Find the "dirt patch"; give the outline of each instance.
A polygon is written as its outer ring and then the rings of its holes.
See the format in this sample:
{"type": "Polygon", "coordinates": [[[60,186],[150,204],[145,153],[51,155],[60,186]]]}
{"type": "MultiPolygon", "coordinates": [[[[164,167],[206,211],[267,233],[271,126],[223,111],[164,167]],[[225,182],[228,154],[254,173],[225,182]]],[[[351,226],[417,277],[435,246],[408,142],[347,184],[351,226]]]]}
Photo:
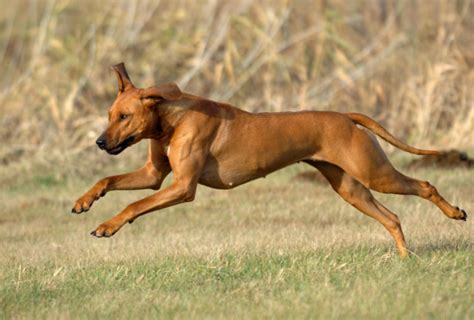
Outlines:
{"type": "Polygon", "coordinates": [[[432,168],[474,168],[474,159],[470,158],[469,157],[466,152],[461,151],[453,149],[454,150],[445,151],[440,155],[429,155],[413,160],[405,167],[409,169],[432,168]]]}

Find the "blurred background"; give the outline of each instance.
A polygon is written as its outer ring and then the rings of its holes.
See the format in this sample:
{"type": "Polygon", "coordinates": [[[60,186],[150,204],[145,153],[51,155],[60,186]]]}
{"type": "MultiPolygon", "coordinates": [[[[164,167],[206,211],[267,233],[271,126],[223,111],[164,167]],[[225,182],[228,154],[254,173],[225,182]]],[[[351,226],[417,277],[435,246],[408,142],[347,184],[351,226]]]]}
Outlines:
{"type": "Polygon", "coordinates": [[[33,0],[9,1],[1,0],[0,23],[0,171],[4,182],[16,179],[20,173],[52,171],[57,178],[72,175],[93,176],[111,161],[117,164],[126,157],[128,166],[140,165],[145,159],[146,143],[126,151],[120,161],[96,149],[94,141],[107,122],[107,109],[116,96],[117,84],[109,66],[124,61],[135,84],[143,88],[161,82],[175,81],[186,91],[221,101],[227,101],[248,111],[319,110],[362,112],[378,120],[396,136],[418,147],[444,149],[456,148],[467,149],[474,147],[474,5],[472,0],[434,0],[412,1],[378,0],[356,1],[337,0],[289,1],[225,1],[209,0],[153,1],[33,0]]]}

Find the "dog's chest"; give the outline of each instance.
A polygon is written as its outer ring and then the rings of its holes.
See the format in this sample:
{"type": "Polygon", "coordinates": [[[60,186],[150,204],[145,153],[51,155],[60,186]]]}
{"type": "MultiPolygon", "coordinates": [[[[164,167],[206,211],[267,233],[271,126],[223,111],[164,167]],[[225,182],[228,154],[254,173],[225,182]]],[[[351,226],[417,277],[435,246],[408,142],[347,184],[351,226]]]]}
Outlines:
{"type": "Polygon", "coordinates": [[[169,156],[171,148],[169,144],[164,144],[163,147],[163,151],[167,157],[169,156]]]}

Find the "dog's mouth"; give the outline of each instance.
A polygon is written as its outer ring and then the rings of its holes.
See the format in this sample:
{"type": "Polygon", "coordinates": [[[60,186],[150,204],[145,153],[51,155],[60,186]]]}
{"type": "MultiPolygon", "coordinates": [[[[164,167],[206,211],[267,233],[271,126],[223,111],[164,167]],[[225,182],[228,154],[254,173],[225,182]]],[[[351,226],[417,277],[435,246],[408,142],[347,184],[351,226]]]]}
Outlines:
{"type": "Polygon", "coordinates": [[[134,136],[131,136],[127,138],[122,142],[115,147],[110,149],[106,149],[106,152],[112,155],[117,155],[127,148],[128,147],[134,142],[135,138],[134,136]]]}

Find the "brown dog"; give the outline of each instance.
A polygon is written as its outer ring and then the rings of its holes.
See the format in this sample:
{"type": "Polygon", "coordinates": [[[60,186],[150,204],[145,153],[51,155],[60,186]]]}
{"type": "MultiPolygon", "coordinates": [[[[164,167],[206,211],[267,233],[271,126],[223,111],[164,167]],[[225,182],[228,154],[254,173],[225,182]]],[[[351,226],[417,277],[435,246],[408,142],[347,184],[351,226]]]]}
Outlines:
{"type": "Polygon", "coordinates": [[[337,193],[345,200],[365,214],[379,221],[390,233],[395,240],[401,257],[408,254],[399,219],[372,196],[370,189],[385,193],[416,195],[429,200],[439,207],[448,218],[466,220],[467,215],[465,211],[450,205],[430,183],[408,177],[395,170],[369,130],[400,149],[419,155],[436,154],[440,152],[413,148],[396,139],[375,121],[361,114],[328,112],[249,113],[227,104],[216,102],[181,92],[176,84],[168,84],[142,89],[136,88],[131,82],[123,63],[113,66],[118,79],[119,92],[109,111],[109,126],[96,142],[99,147],[114,155],[143,139],[150,139],[148,160],[142,168],[132,173],[104,178],[77,200],[72,211],[78,213],[89,210],[93,202],[113,190],[126,190],[150,188],[158,190],[169,172],[173,170],[173,181],[170,186],[148,197],[129,205],[119,214],[98,226],[91,234],[97,237],[110,237],[125,224],[144,214],[180,203],[193,200],[198,183],[218,189],[230,189],[292,164],[302,161],[320,170],[337,193]],[[358,128],[358,124],[368,129],[358,128]]]}

